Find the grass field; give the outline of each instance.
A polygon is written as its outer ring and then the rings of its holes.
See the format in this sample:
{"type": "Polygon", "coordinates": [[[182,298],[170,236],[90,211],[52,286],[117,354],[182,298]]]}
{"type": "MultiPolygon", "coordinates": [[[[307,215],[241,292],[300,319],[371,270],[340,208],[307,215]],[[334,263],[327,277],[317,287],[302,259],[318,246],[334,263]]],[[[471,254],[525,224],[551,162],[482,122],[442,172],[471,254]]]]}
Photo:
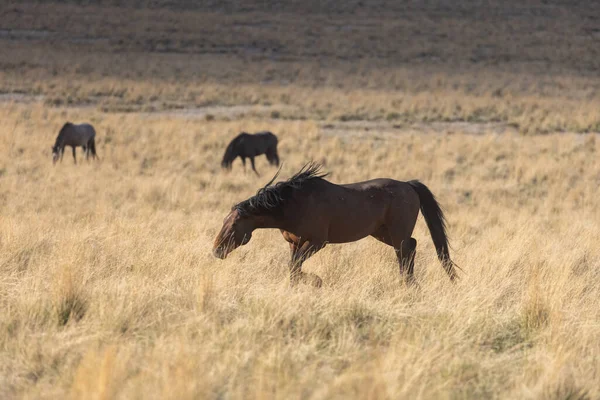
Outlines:
{"type": "Polygon", "coordinates": [[[344,4],[304,2],[272,10],[264,2],[220,3],[157,0],[136,2],[136,8],[118,8],[115,1],[71,1],[5,2],[0,10],[0,398],[288,398],[600,399],[600,207],[600,111],[598,5],[590,2],[508,2],[492,7],[462,1],[459,5],[349,1],[344,4]],[[289,288],[288,247],[277,230],[256,231],[250,243],[220,261],[211,256],[212,242],[231,206],[255,193],[275,172],[262,157],[256,161],[261,177],[243,172],[239,160],[228,174],[219,165],[225,146],[238,132],[271,129],[280,138],[281,178],[288,178],[310,159],[321,162],[333,182],[345,183],[379,177],[422,180],[445,207],[454,259],[463,270],[461,280],[453,286],[440,266],[422,216],[417,223],[416,289],[401,286],[394,251],[372,239],[328,247],[306,262],[304,269],[322,276],[325,286],[289,288]],[[50,146],[66,120],[95,124],[100,162],[73,162],[68,150],[62,163],[52,167],[50,146]]]}

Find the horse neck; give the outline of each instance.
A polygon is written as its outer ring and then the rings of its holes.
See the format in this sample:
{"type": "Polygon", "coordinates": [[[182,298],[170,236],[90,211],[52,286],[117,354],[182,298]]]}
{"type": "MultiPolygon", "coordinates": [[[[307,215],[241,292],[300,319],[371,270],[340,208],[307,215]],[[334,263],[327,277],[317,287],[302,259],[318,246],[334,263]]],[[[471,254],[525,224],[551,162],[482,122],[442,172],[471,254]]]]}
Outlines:
{"type": "Polygon", "coordinates": [[[254,229],[274,228],[289,231],[296,231],[297,228],[302,221],[302,216],[304,213],[304,208],[301,203],[295,203],[292,210],[286,205],[282,205],[283,208],[277,212],[265,212],[260,215],[256,215],[254,221],[254,229]]]}
{"type": "Polygon", "coordinates": [[[56,139],[55,145],[64,145],[69,135],[68,131],[65,129],[64,129],[60,131],[56,139]]]}
{"type": "Polygon", "coordinates": [[[61,147],[64,146],[64,142],[65,142],[64,138],[64,134],[60,133],[57,137],[55,141],[55,146],[61,147]]]}
{"type": "Polygon", "coordinates": [[[258,215],[254,216],[253,225],[254,223],[254,229],[258,229],[277,228],[279,229],[283,227],[283,223],[282,219],[272,214],[265,214],[263,215],[258,215]]]}

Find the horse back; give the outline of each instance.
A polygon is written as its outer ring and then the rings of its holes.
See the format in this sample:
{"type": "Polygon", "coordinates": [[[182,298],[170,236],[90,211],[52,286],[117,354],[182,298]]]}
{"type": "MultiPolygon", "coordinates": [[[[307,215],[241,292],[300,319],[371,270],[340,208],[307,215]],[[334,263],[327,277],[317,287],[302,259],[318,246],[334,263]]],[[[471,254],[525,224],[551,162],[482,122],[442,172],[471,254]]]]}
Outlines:
{"type": "Polygon", "coordinates": [[[347,184],[338,185],[347,189],[361,191],[377,190],[394,188],[405,185],[408,186],[405,182],[398,181],[390,178],[378,178],[369,180],[347,184]]]}
{"type": "Polygon", "coordinates": [[[91,124],[87,123],[83,123],[75,126],[77,128],[79,135],[89,140],[90,139],[95,137],[96,133],[95,129],[91,124]]]}
{"type": "Polygon", "coordinates": [[[340,194],[342,191],[350,199],[355,199],[359,202],[369,199],[370,203],[382,202],[387,204],[401,202],[398,204],[406,204],[415,202],[418,206],[418,196],[414,189],[406,182],[396,180],[388,178],[379,178],[366,181],[340,185],[336,185],[341,189],[340,194]]]}
{"type": "Polygon", "coordinates": [[[245,157],[251,157],[260,155],[266,153],[271,147],[277,143],[277,138],[270,132],[257,132],[259,133],[251,134],[243,133],[236,137],[236,146],[238,154],[245,157]]]}
{"type": "Polygon", "coordinates": [[[270,150],[276,150],[277,145],[278,143],[278,139],[276,135],[269,131],[263,131],[265,132],[260,132],[254,135],[258,140],[259,138],[260,148],[261,154],[266,152],[270,150]]]}
{"type": "Polygon", "coordinates": [[[276,146],[277,146],[278,142],[278,139],[276,135],[269,131],[265,131],[258,134],[262,134],[266,143],[267,143],[269,147],[276,146]]]}
{"type": "Polygon", "coordinates": [[[389,179],[383,179],[339,185],[322,179],[311,182],[307,182],[295,197],[295,204],[294,215],[303,216],[297,219],[298,226],[295,230],[299,236],[316,236],[330,243],[343,243],[358,240],[373,233],[388,222],[389,210],[403,204],[403,198],[397,194],[402,190],[397,187],[400,182],[389,179]]]}
{"type": "Polygon", "coordinates": [[[91,139],[95,138],[96,132],[94,128],[91,124],[85,123],[80,124],[71,124],[65,127],[59,134],[59,136],[62,140],[65,145],[86,145],[91,139]]]}
{"type": "Polygon", "coordinates": [[[96,132],[94,127],[90,124],[88,123],[84,123],[79,125],[81,128],[83,130],[87,132],[92,136],[95,136],[96,132]]]}

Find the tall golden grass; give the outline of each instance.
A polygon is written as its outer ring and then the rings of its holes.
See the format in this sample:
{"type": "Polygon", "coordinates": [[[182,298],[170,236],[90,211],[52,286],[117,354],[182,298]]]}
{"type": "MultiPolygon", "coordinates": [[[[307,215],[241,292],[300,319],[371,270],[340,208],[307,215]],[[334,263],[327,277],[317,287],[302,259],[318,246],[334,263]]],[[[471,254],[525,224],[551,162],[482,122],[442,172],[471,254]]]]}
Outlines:
{"type": "Polygon", "coordinates": [[[362,140],[341,140],[312,122],[244,118],[233,121],[208,121],[165,114],[154,118],[134,113],[110,113],[78,108],[49,109],[43,105],[9,104],[0,108],[5,133],[0,138],[0,294],[0,385],[2,397],[51,398],[70,396],[77,398],[274,398],[598,398],[598,371],[600,234],[598,142],[594,135],[556,134],[541,136],[482,134],[407,134],[363,136],[362,140]],[[242,172],[239,161],[229,175],[220,171],[219,163],[225,143],[238,131],[269,128],[279,135],[284,177],[291,175],[310,157],[324,164],[334,182],[342,183],[384,176],[402,180],[417,178],[428,184],[445,208],[453,247],[452,256],[465,272],[457,285],[450,284],[437,260],[429,235],[421,216],[414,234],[419,243],[415,270],[420,290],[400,285],[394,251],[373,239],[327,247],[304,265],[324,278],[324,288],[288,288],[287,246],[277,231],[257,231],[250,242],[223,261],[211,257],[212,241],[231,205],[252,195],[275,171],[259,158],[260,178],[242,172]],[[68,151],[63,162],[52,168],[50,147],[63,120],[92,121],[97,125],[99,162],[73,164],[68,151]]]}
{"type": "Polygon", "coordinates": [[[269,10],[265,2],[211,3],[176,0],[136,1],[137,8],[116,7],[113,1],[5,1],[0,7],[0,398],[247,398],[600,399],[600,285],[600,207],[600,143],[600,107],[596,26],[597,4],[586,2],[547,5],[540,1],[507,1],[497,5],[386,2],[297,2],[288,9],[269,10]],[[370,238],[344,245],[330,245],[306,262],[304,269],[323,277],[324,288],[289,287],[288,247],[277,230],[256,231],[250,243],[220,261],[211,256],[212,243],[230,206],[252,195],[276,173],[262,157],[257,160],[258,178],[237,163],[229,174],[218,165],[227,142],[240,132],[267,129],[279,135],[283,180],[311,159],[322,163],[332,182],[345,183],[379,177],[422,180],[444,205],[454,258],[463,271],[461,280],[453,286],[440,266],[422,216],[413,235],[418,240],[415,289],[400,284],[396,259],[392,249],[370,238]],[[73,161],[68,150],[62,163],[52,166],[50,146],[66,120],[95,124],[100,162],[73,161]]]}

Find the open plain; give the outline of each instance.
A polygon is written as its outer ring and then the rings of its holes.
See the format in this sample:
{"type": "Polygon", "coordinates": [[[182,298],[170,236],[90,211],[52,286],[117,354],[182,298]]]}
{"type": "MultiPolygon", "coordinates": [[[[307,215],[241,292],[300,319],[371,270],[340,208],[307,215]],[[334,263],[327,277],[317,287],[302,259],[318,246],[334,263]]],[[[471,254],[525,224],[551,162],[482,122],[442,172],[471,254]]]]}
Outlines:
{"type": "Polygon", "coordinates": [[[600,110],[600,5],[590,1],[507,1],[495,6],[470,1],[396,2],[392,1],[302,2],[273,6],[261,1],[221,2],[174,0],[139,0],[124,8],[115,1],[6,1],[0,5],[0,398],[281,399],[413,398],[420,399],[600,399],[600,110]],[[418,242],[415,271],[418,287],[402,286],[393,250],[371,238],[349,244],[328,246],[305,263],[304,269],[323,277],[323,288],[289,287],[288,247],[277,230],[256,231],[251,241],[221,261],[211,255],[213,240],[232,205],[253,195],[277,171],[257,157],[258,178],[236,162],[231,173],[219,167],[225,146],[237,133],[270,130],[278,135],[283,180],[311,160],[322,163],[332,182],[346,183],[380,177],[424,181],[445,208],[454,260],[462,269],[460,282],[452,285],[440,266],[422,216],[413,233],[418,242]],[[52,167],[50,148],[65,121],[93,123],[97,130],[98,162],[85,162],[79,149],[77,166],[67,150],[63,161],[52,167]]]}

